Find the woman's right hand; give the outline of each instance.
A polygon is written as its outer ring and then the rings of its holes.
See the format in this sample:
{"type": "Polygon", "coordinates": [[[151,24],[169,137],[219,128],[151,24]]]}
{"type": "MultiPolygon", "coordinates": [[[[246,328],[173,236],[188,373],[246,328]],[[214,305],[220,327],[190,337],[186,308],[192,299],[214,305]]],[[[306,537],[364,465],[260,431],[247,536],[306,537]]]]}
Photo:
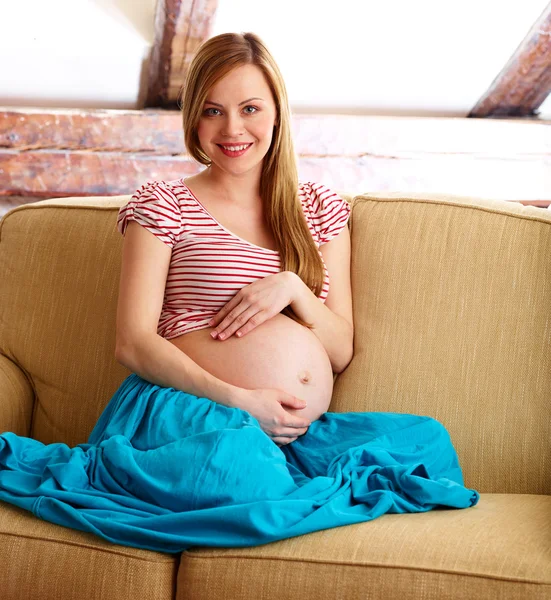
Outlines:
{"type": "Polygon", "coordinates": [[[289,412],[285,407],[294,411],[306,408],[306,402],[282,390],[270,388],[269,389],[261,388],[262,389],[244,390],[237,404],[257,419],[263,431],[279,446],[291,443],[306,433],[311,423],[309,419],[289,412]]]}

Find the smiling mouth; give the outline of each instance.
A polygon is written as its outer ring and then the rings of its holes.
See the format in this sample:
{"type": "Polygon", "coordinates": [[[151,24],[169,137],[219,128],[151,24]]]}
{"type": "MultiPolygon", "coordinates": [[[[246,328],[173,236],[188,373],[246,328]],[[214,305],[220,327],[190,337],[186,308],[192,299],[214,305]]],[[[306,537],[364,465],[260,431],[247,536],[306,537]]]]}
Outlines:
{"type": "Polygon", "coordinates": [[[246,144],[232,145],[228,145],[216,144],[221,150],[224,154],[231,157],[235,157],[243,155],[253,144],[251,142],[246,144]]]}

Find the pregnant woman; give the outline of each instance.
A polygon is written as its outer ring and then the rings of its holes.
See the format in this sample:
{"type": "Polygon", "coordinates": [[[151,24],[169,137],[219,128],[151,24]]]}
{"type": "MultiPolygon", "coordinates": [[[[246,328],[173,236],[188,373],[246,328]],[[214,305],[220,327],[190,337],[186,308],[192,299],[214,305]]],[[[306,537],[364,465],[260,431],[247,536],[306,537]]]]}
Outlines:
{"type": "Polygon", "coordinates": [[[431,417],[390,413],[328,413],[335,373],[341,373],[353,357],[353,325],[350,270],[349,204],[320,182],[299,182],[290,129],[290,113],[283,79],[270,53],[255,34],[222,34],[204,42],[191,65],[183,91],[182,106],[185,141],[190,155],[205,167],[198,175],[169,181],[148,181],[118,213],[117,228],[124,238],[117,318],[117,360],[131,371],[104,410],[86,443],[72,449],[61,443],[46,445],[8,432],[0,435],[0,499],[30,510],[39,518],[93,533],[115,543],[176,553],[195,545],[233,547],[258,545],[322,529],[367,521],[388,512],[417,512],[439,507],[465,508],[478,503],[478,492],[465,488],[457,458],[446,429],[431,417]]]}

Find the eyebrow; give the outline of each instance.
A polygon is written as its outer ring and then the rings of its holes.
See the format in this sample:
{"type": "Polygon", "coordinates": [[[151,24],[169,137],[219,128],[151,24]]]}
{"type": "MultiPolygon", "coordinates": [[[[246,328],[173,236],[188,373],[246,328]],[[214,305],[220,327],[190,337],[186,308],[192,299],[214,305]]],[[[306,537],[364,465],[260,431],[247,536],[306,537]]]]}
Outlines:
{"type": "MultiPolygon", "coordinates": [[[[238,104],[240,105],[237,106],[240,106],[249,102],[253,100],[258,100],[265,101],[261,98],[257,97],[252,97],[254,98],[250,98],[238,104]]],[[[223,105],[207,100],[206,99],[205,104],[210,104],[223,108],[223,105]]]]}

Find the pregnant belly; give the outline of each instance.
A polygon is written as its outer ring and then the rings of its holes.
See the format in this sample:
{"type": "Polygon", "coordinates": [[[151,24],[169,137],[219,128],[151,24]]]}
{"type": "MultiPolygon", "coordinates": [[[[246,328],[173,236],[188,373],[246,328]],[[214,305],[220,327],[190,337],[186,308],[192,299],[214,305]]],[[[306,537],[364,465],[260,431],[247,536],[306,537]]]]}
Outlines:
{"type": "Polygon", "coordinates": [[[282,314],[278,314],[254,329],[241,338],[231,337],[223,341],[210,337],[211,327],[194,331],[169,340],[200,366],[214,376],[228,383],[245,389],[268,388],[280,389],[307,402],[308,406],[304,409],[297,410],[285,408],[290,412],[315,421],[329,408],[333,387],[333,373],[329,358],[322,344],[312,331],[282,314]]]}

